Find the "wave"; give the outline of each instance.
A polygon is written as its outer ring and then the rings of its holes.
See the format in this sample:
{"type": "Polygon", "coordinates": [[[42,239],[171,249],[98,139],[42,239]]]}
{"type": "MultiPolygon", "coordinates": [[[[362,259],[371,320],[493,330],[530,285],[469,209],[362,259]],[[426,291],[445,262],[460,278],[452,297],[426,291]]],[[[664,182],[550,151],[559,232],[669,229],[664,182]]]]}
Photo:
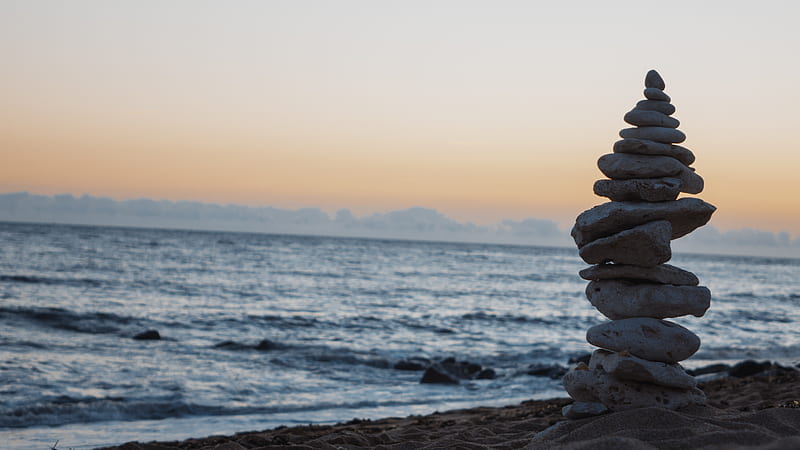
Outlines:
{"type": "Polygon", "coordinates": [[[0,275],[0,282],[36,284],[53,285],[63,285],[81,287],[100,287],[107,283],[106,281],[88,278],[59,278],[45,277],[26,275],[0,275]]]}
{"type": "Polygon", "coordinates": [[[16,323],[20,321],[31,322],[40,326],[90,334],[108,334],[121,332],[124,327],[139,323],[138,319],[116,315],[112,313],[94,312],[80,313],[65,309],[50,307],[6,307],[0,306],[0,321],[7,321],[11,323],[16,323]]]}

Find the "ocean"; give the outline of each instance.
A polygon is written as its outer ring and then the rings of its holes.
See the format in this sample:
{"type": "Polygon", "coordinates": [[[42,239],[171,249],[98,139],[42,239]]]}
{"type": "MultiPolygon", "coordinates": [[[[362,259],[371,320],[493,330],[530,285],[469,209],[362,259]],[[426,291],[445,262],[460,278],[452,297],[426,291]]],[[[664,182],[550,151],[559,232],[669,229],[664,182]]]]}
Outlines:
{"type": "MultiPolygon", "coordinates": [[[[568,360],[592,350],[585,340],[586,329],[605,320],[584,297],[585,282],[576,273],[586,267],[574,249],[518,246],[40,224],[0,223],[0,447],[39,448],[88,448],[131,441],[165,440],[268,429],[279,426],[422,414],[456,408],[513,404],[523,400],[566,396],[558,380],[528,374],[532,365],[567,365],[568,360]],[[495,370],[495,379],[466,380],[456,385],[420,384],[421,371],[396,369],[399,362],[437,360],[450,357],[495,370]],[[137,340],[132,337],[147,330],[158,330],[161,340],[137,340]]],[[[702,337],[701,350],[683,365],[689,368],[746,359],[771,360],[794,365],[800,361],[800,259],[676,254],[669,263],[694,272],[712,292],[712,305],[705,317],[675,319],[702,337]]]]}

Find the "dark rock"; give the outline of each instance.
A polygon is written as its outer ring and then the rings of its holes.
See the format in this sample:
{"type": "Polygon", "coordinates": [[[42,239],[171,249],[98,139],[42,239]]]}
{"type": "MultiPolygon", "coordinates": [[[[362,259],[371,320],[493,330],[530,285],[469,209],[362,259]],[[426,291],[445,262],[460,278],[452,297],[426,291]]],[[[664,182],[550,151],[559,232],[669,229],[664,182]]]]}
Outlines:
{"type": "Polygon", "coordinates": [[[690,375],[697,376],[712,373],[726,372],[730,370],[731,366],[727,364],[720,363],[706,366],[695,369],[690,369],[685,371],[690,375]]]}
{"type": "Polygon", "coordinates": [[[218,343],[214,345],[214,348],[220,349],[231,350],[246,350],[250,348],[249,346],[231,340],[227,340],[218,343]]]}
{"type": "Polygon", "coordinates": [[[647,99],[651,100],[660,101],[670,102],[671,98],[662,90],[654,87],[646,87],[644,91],[644,95],[647,99]]]}
{"type": "Polygon", "coordinates": [[[279,345],[267,339],[262,339],[254,348],[257,350],[263,351],[267,351],[274,350],[279,348],[279,345]]]}
{"type": "Polygon", "coordinates": [[[645,87],[650,88],[655,88],[661,90],[665,90],[665,83],[663,79],[660,75],[656,70],[649,70],[646,75],[645,80],[645,87]]]}
{"type": "Polygon", "coordinates": [[[571,364],[583,363],[587,365],[589,364],[592,355],[591,351],[583,354],[569,358],[568,363],[571,364]]]}
{"type": "Polygon", "coordinates": [[[668,102],[663,101],[645,100],[641,100],[636,104],[636,108],[643,110],[648,110],[657,111],[669,115],[673,114],[675,111],[675,106],[668,102]]]}
{"type": "Polygon", "coordinates": [[[533,364],[529,366],[527,373],[528,375],[537,376],[544,376],[548,377],[552,379],[558,379],[562,378],[564,374],[568,371],[567,368],[557,365],[549,365],[533,364]]]}
{"type": "Polygon", "coordinates": [[[496,371],[490,368],[488,368],[480,371],[476,377],[476,379],[495,379],[496,377],[496,371]]]}
{"type": "Polygon", "coordinates": [[[768,361],[758,362],[751,360],[746,360],[736,364],[728,371],[728,376],[740,378],[758,374],[765,371],[771,367],[772,363],[768,361]]]}
{"type": "Polygon", "coordinates": [[[137,334],[133,336],[133,339],[138,340],[160,340],[161,338],[160,333],[156,330],[148,330],[137,334]]]}
{"type": "Polygon", "coordinates": [[[440,366],[435,365],[427,368],[420,381],[420,383],[427,384],[459,384],[459,380],[440,366]]]}

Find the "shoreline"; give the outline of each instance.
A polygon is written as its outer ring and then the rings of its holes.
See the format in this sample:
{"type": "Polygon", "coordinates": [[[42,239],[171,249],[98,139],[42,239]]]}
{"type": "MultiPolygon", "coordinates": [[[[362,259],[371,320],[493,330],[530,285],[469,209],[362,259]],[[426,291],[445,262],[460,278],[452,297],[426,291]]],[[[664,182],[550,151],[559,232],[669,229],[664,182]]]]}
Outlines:
{"type": "Polygon", "coordinates": [[[104,448],[124,450],[288,448],[303,449],[332,448],[527,448],[536,437],[535,448],[678,448],[682,447],[735,448],[739,445],[769,446],[773,448],[800,448],[800,373],[797,369],[738,378],[726,377],[700,383],[708,398],[706,406],[696,406],[677,411],[652,408],[619,412],[570,422],[561,416],[561,408],[573,401],[567,398],[525,401],[517,405],[498,407],[482,407],[433,413],[429,415],[373,420],[354,420],[334,425],[314,425],[289,427],[167,442],[130,443],[104,448]]]}

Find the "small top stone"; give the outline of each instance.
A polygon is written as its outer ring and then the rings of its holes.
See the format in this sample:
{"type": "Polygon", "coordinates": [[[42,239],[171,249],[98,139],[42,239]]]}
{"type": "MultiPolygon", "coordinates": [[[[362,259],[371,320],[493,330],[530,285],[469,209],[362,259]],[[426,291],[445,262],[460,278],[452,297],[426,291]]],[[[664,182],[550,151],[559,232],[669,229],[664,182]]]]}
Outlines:
{"type": "Polygon", "coordinates": [[[665,90],[665,83],[661,76],[655,70],[651,70],[646,74],[645,83],[645,87],[651,88],[656,88],[661,90],[665,90]]]}

